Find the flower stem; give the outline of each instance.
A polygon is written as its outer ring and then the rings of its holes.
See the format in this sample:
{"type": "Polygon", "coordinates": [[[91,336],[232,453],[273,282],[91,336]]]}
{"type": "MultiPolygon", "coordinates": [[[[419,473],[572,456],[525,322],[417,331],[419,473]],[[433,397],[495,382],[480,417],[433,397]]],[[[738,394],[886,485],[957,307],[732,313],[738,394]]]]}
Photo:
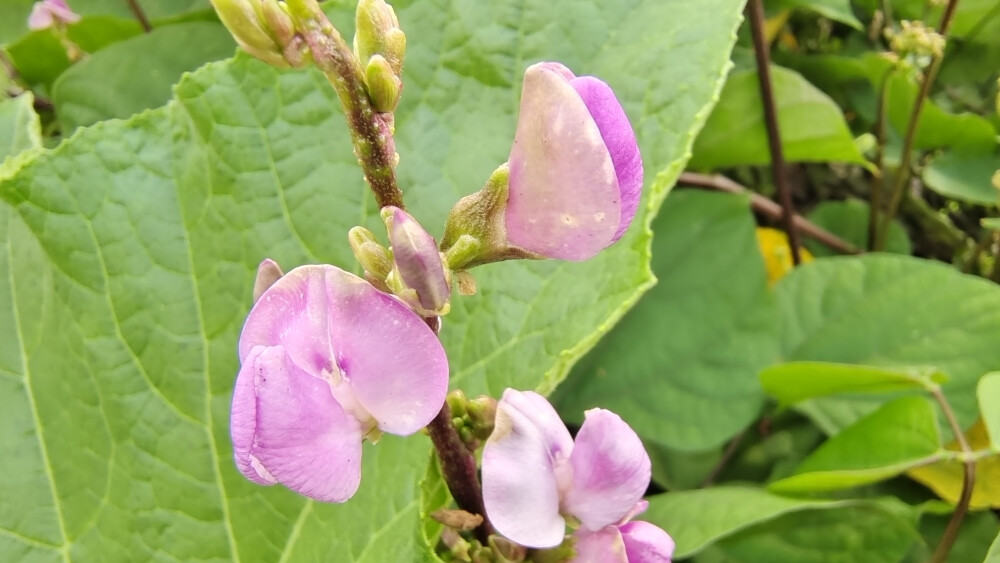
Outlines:
{"type": "Polygon", "coordinates": [[[770,74],[770,61],[769,48],[764,39],[764,16],[762,0],[750,0],[746,8],[747,14],[750,21],[758,73],[759,82],[769,143],[772,171],[783,211],[782,217],[783,225],[788,237],[791,249],[793,262],[796,266],[801,262],[799,237],[794,220],[795,213],[786,173],[786,168],[782,150],[780,132],[770,74]]]}
{"type": "Polygon", "coordinates": [[[975,482],[976,463],[970,446],[961,427],[958,422],[952,408],[938,386],[929,390],[942,409],[955,436],[961,450],[965,456],[962,488],[959,500],[936,549],[930,560],[931,563],[944,563],[953,545],[957,539],[960,528],[965,516],[968,512],[975,482]]]}
{"type": "MultiPolygon", "coordinates": [[[[887,239],[889,227],[899,208],[909,178],[913,147],[924,104],[943,61],[943,53],[934,57],[927,71],[924,75],[908,121],[903,143],[899,166],[895,175],[891,197],[875,242],[874,250],[883,250],[887,239]]],[[[946,37],[958,4],[958,0],[950,0],[939,24],[938,32],[942,37],[946,37]]]]}
{"type": "Polygon", "coordinates": [[[392,130],[391,114],[380,114],[374,110],[362,78],[362,71],[350,47],[314,2],[300,0],[288,3],[293,18],[297,19],[296,27],[309,49],[314,62],[324,74],[337,93],[343,108],[354,146],[354,151],[365,177],[375,196],[379,208],[390,206],[405,209],[395,175],[395,152],[392,130]]]}
{"type": "Polygon", "coordinates": [[[149,33],[152,29],[150,22],[142,8],[136,0],[125,0],[130,10],[138,21],[145,33],[149,33]]]}

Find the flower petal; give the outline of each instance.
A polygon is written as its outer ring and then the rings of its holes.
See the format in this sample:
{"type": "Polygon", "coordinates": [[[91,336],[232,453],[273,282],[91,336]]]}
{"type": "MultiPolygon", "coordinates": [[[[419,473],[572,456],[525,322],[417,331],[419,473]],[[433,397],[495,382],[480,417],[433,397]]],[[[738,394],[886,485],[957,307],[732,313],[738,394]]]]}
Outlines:
{"type": "Polygon", "coordinates": [[[670,563],[675,547],[673,539],[662,529],[650,523],[642,521],[633,521],[619,527],[624,541],[626,552],[628,556],[628,563],[670,563]]]}
{"type": "Polygon", "coordinates": [[[585,412],[585,420],[578,433],[570,460],[572,467],[572,484],[563,497],[563,510],[579,519],[584,527],[590,530],[598,530],[619,522],[634,509],[648,487],[651,476],[651,465],[650,460],[638,436],[618,415],[603,409],[592,409],[585,412]]]}
{"type": "Polygon", "coordinates": [[[573,79],[570,83],[582,98],[595,122],[613,161],[621,195],[621,212],[620,221],[612,241],[617,241],[626,231],[637,211],[643,185],[643,166],[636,138],[627,116],[610,87],[604,82],[592,76],[581,76],[573,79]]]}
{"type": "Polygon", "coordinates": [[[516,246],[548,257],[579,261],[592,257],[611,243],[618,228],[622,214],[621,195],[613,161],[596,124],[583,100],[567,80],[565,74],[542,63],[528,68],[525,75],[516,134],[510,156],[509,194],[505,216],[508,240],[516,246]]]}
{"type": "Polygon", "coordinates": [[[349,383],[359,404],[374,417],[382,431],[399,435],[411,434],[426,426],[441,409],[447,392],[449,370],[446,354],[438,338],[419,316],[398,300],[379,291],[362,279],[336,268],[326,270],[326,284],[330,318],[330,333],[336,358],[345,382],[349,383]]]}
{"type": "Polygon", "coordinates": [[[383,213],[391,213],[388,232],[393,252],[393,258],[399,274],[406,286],[413,289],[417,294],[420,306],[429,311],[439,311],[448,304],[451,296],[451,289],[448,283],[437,244],[431,236],[414,218],[404,211],[395,207],[385,207],[383,213]]]}
{"type": "Polygon", "coordinates": [[[575,555],[568,563],[632,563],[627,556],[625,543],[617,527],[611,526],[597,532],[585,531],[579,532],[574,535],[574,543],[575,555]]]}
{"type": "Polygon", "coordinates": [[[572,446],[572,439],[552,407],[541,396],[531,392],[520,392],[507,389],[498,404],[494,431],[484,446],[482,458],[482,482],[485,507],[488,517],[498,531],[510,540],[528,547],[544,548],[559,545],[565,536],[565,522],[559,513],[559,489],[553,463],[553,450],[566,454],[572,446]]]}
{"type": "Polygon", "coordinates": [[[260,355],[268,348],[257,346],[251,351],[242,365],[236,380],[231,407],[230,429],[235,461],[240,472],[250,480],[262,485],[272,485],[277,482],[270,473],[258,471],[251,456],[251,451],[257,427],[257,402],[254,381],[260,355]]]}
{"type": "Polygon", "coordinates": [[[257,300],[244,325],[239,344],[239,354],[241,361],[245,361],[250,351],[256,346],[269,346],[283,345],[292,361],[301,369],[313,376],[326,378],[328,374],[335,373],[338,367],[333,364],[334,356],[328,327],[330,305],[327,297],[326,282],[327,272],[343,272],[336,267],[325,265],[306,265],[294,269],[273,283],[257,300]]]}
{"type": "Polygon", "coordinates": [[[328,383],[299,369],[281,345],[264,349],[258,348],[253,351],[253,390],[256,396],[256,427],[249,455],[250,461],[258,472],[305,496],[325,502],[344,502],[357,491],[361,476],[362,430],[358,421],[344,412],[331,393],[328,383]]]}

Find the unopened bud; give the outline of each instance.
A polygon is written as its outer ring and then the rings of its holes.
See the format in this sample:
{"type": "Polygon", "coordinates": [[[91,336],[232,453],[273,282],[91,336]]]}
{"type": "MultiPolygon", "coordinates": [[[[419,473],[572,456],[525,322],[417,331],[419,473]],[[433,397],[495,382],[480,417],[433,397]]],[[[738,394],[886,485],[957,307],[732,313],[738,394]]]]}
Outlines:
{"type": "Polygon", "coordinates": [[[485,396],[480,396],[475,399],[468,401],[467,406],[468,416],[471,422],[476,437],[483,440],[487,439],[493,430],[496,417],[497,407],[497,401],[491,397],[485,396]]]}
{"type": "MultiPolygon", "coordinates": [[[[282,53],[282,48],[268,30],[265,20],[265,12],[260,0],[211,0],[220,19],[239,45],[251,55],[273,66],[282,67],[289,66],[282,53]]],[[[263,4],[275,3],[270,1],[263,4]]]]}
{"type": "Polygon", "coordinates": [[[405,37],[399,27],[399,23],[393,8],[383,0],[360,0],[356,12],[356,31],[354,44],[357,57],[364,64],[375,54],[385,56],[396,70],[400,69],[405,48],[405,37]],[[400,36],[404,37],[400,45],[400,36]]]}
{"type": "Polygon", "coordinates": [[[265,259],[259,264],[253,290],[253,300],[255,304],[258,301],[262,294],[284,275],[279,265],[273,259],[265,259]]]}
{"type": "Polygon", "coordinates": [[[915,58],[918,65],[922,67],[927,65],[931,57],[942,57],[945,45],[945,37],[921,21],[905,21],[900,22],[900,27],[899,31],[887,30],[886,33],[890,41],[890,46],[893,51],[904,58],[910,57],[915,58]]]}
{"type": "MultiPolygon", "coordinates": [[[[417,303],[410,303],[418,312],[426,316],[446,314],[450,308],[451,286],[435,241],[412,216],[398,208],[390,206],[382,209],[382,216],[387,228],[392,248],[394,281],[400,289],[414,290],[417,303]]],[[[397,291],[398,295],[406,300],[408,292],[397,291]]]]}
{"type": "Polygon", "coordinates": [[[366,81],[370,98],[376,110],[381,113],[390,113],[394,111],[399,101],[402,89],[402,82],[393,70],[387,60],[381,55],[376,54],[370,58],[366,68],[366,81]]]}
{"type": "Polygon", "coordinates": [[[380,245],[372,232],[364,227],[357,226],[349,230],[348,237],[349,243],[355,256],[367,275],[376,280],[383,282],[392,270],[392,264],[387,249],[380,245]]]}
{"type": "Polygon", "coordinates": [[[524,561],[526,555],[526,548],[512,541],[497,535],[490,535],[489,540],[490,546],[499,557],[498,561],[505,563],[518,563],[524,561]]]}
{"type": "Polygon", "coordinates": [[[466,413],[466,406],[467,400],[466,396],[462,390],[456,389],[447,394],[446,401],[453,416],[458,417],[463,417],[466,413]]]}
{"type": "Polygon", "coordinates": [[[271,34],[274,38],[279,46],[284,47],[291,43],[296,33],[295,27],[293,22],[286,10],[283,3],[280,3],[275,0],[264,0],[261,4],[261,12],[263,20],[271,34]]]}

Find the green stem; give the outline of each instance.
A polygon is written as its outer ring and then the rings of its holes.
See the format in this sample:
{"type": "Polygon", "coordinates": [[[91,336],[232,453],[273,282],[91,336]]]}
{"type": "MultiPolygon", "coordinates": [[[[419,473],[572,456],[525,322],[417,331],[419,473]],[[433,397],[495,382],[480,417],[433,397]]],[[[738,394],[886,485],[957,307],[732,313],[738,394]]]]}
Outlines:
{"type": "Polygon", "coordinates": [[[391,114],[384,116],[374,110],[362,77],[362,71],[351,48],[312,0],[292,0],[287,3],[291,16],[296,20],[296,28],[309,48],[313,61],[324,74],[337,93],[343,108],[354,146],[354,151],[366,179],[374,194],[379,207],[394,206],[404,210],[402,194],[398,187],[395,172],[395,152],[392,131],[391,114]]]}
{"type": "MultiPolygon", "coordinates": [[[[941,66],[943,59],[943,54],[935,56],[923,78],[911,112],[904,138],[899,166],[895,175],[891,198],[875,243],[874,250],[880,250],[884,249],[890,225],[897,212],[905,191],[906,185],[910,177],[910,170],[913,146],[924,104],[941,66]]],[[[946,37],[958,4],[958,0],[950,0],[938,28],[938,32],[942,37],[946,37]]]]}
{"type": "Polygon", "coordinates": [[[963,484],[959,500],[939,543],[930,560],[931,563],[944,563],[953,545],[957,539],[960,528],[965,516],[968,512],[975,482],[976,463],[970,446],[961,427],[956,418],[953,410],[938,386],[931,389],[931,393],[941,408],[962,452],[966,457],[963,466],[963,484]]]}

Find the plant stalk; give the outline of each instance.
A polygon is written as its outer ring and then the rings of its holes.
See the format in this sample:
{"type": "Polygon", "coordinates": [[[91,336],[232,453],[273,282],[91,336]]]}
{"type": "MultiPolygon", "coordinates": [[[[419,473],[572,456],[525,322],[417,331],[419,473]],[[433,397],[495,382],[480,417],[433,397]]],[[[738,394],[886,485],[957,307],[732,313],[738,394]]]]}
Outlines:
{"type": "Polygon", "coordinates": [[[794,265],[798,265],[801,261],[799,236],[794,221],[795,213],[782,150],[780,133],[770,72],[770,60],[769,49],[764,36],[764,16],[762,0],[749,0],[746,10],[751,26],[760,90],[768,136],[772,171],[777,188],[782,209],[782,221],[789,240],[794,265]]]}
{"type": "MultiPolygon", "coordinates": [[[[898,210],[909,179],[913,146],[924,104],[939,71],[944,57],[942,55],[934,57],[927,71],[924,75],[908,121],[903,143],[899,166],[895,175],[890,200],[874,247],[875,251],[884,249],[890,224],[898,210]]],[[[937,30],[940,35],[946,38],[958,4],[958,0],[949,0],[937,30]]]]}
{"type": "MultiPolygon", "coordinates": [[[[443,477],[453,497],[460,509],[482,516],[483,522],[472,531],[483,546],[488,545],[489,537],[495,532],[486,514],[481,485],[479,479],[476,458],[462,441],[452,421],[452,414],[448,403],[444,402],[440,411],[426,428],[434,446],[441,468],[443,477]]],[[[425,317],[424,322],[437,334],[440,328],[440,317],[425,317]]]]}
{"type": "MultiPolygon", "coordinates": [[[[708,175],[689,172],[685,172],[680,175],[678,182],[683,184],[737,194],[749,196],[751,207],[757,212],[779,220],[783,215],[783,210],[780,205],[761,195],[752,191],[722,175],[708,175]]],[[[862,250],[810,221],[797,213],[792,217],[797,230],[807,236],[842,254],[860,254],[862,250]]]]}
{"type": "Polygon", "coordinates": [[[138,21],[145,33],[151,32],[153,28],[143,9],[139,4],[137,0],[125,0],[130,10],[138,21]]]}
{"type": "Polygon", "coordinates": [[[309,4],[297,1],[292,16],[300,18],[296,26],[309,49],[316,66],[323,72],[337,93],[343,108],[354,146],[354,152],[362,169],[366,180],[373,192],[379,207],[393,206],[405,209],[395,174],[395,153],[391,121],[374,110],[362,77],[362,71],[351,48],[335,28],[317,8],[311,12],[308,6],[300,8],[297,4],[309,4]]]}
{"type": "Polygon", "coordinates": [[[930,391],[944,413],[947,421],[955,436],[961,450],[966,457],[963,463],[963,484],[959,500],[939,543],[931,558],[929,563],[944,563],[952,547],[957,539],[963,520],[968,511],[975,483],[976,463],[972,455],[972,450],[959,423],[956,418],[954,412],[940,388],[935,386],[930,391]]]}

